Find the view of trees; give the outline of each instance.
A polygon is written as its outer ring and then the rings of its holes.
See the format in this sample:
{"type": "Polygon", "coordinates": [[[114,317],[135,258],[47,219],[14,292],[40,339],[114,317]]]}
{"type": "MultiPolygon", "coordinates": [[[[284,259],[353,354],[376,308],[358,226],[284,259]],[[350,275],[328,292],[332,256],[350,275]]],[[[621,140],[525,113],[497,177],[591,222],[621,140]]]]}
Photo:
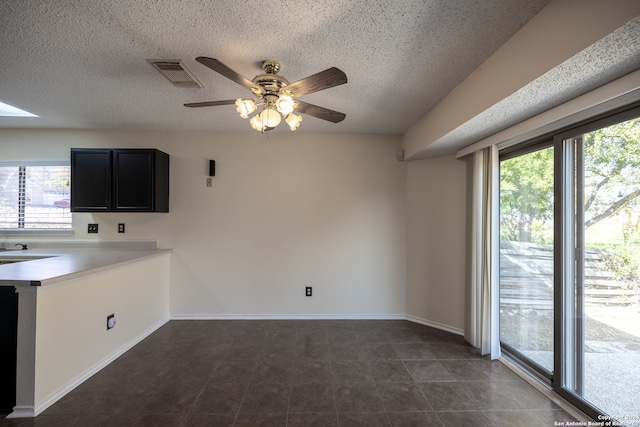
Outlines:
{"type": "MultiPolygon", "coordinates": [[[[640,221],[633,211],[640,201],[640,117],[588,133],[583,135],[585,182],[585,229],[605,219],[618,214],[622,214],[624,241],[631,240],[638,235],[640,221]]],[[[548,148],[501,162],[500,178],[501,186],[501,239],[528,242],[548,243],[549,237],[543,233],[544,224],[553,216],[553,148],[548,148]]]]}
{"type": "Polygon", "coordinates": [[[545,243],[543,237],[540,233],[546,221],[552,218],[553,212],[553,148],[547,148],[538,151],[501,162],[500,173],[500,182],[501,240],[527,242],[545,243]]]}

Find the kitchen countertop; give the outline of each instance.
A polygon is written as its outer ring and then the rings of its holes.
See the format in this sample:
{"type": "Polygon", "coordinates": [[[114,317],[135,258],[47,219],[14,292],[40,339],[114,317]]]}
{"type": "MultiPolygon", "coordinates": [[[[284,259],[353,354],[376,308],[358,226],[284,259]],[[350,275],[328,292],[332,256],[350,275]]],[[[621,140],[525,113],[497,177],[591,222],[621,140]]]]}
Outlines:
{"type": "Polygon", "coordinates": [[[171,253],[171,249],[160,249],[133,245],[129,246],[84,247],[38,248],[23,250],[0,250],[0,260],[35,258],[27,261],[0,264],[0,286],[47,286],[120,266],[171,253]]]}

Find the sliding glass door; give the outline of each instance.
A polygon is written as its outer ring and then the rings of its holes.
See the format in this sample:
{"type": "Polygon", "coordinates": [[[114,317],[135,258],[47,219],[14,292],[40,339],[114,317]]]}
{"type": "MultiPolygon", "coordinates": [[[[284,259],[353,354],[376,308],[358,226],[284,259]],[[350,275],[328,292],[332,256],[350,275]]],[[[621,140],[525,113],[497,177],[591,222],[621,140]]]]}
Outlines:
{"type": "Polygon", "coordinates": [[[571,182],[567,182],[567,202],[572,201],[574,206],[567,210],[564,220],[566,240],[572,243],[565,256],[566,262],[573,261],[573,269],[567,269],[563,311],[564,317],[563,345],[566,350],[563,360],[564,386],[578,397],[623,422],[625,418],[640,414],[640,402],[637,398],[640,394],[640,287],[640,119],[635,118],[561,139],[568,157],[565,164],[572,166],[571,182]]]}
{"type": "Polygon", "coordinates": [[[547,143],[532,149],[516,152],[502,158],[500,164],[500,334],[503,349],[549,380],[553,371],[554,329],[554,304],[553,300],[554,280],[553,264],[554,260],[553,233],[554,179],[553,175],[554,151],[547,143]]]}
{"type": "Polygon", "coordinates": [[[619,421],[619,425],[640,425],[640,393],[640,104],[632,106],[527,143],[500,151],[500,338],[503,354],[514,359],[558,393],[594,418],[604,415],[619,421]]]}

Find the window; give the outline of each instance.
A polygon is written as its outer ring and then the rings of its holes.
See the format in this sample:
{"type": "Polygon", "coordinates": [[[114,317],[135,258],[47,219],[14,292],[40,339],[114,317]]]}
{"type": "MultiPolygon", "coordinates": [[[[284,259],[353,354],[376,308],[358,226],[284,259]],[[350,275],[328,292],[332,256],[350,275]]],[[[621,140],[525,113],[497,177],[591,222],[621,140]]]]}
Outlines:
{"type": "Polygon", "coordinates": [[[549,380],[553,372],[554,322],[554,282],[553,265],[554,259],[553,236],[554,179],[553,174],[554,148],[546,141],[530,149],[504,157],[500,160],[500,267],[499,271],[500,305],[500,339],[505,352],[515,356],[549,380]]]}
{"type": "Polygon", "coordinates": [[[640,105],[636,104],[504,150],[500,154],[500,339],[503,352],[551,386],[553,390],[594,418],[609,416],[625,425],[625,420],[636,420],[640,407],[637,397],[640,392],[640,208],[640,105]]]}
{"type": "Polygon", "coordinates": [[[71,230],[70,195],[70,168],[68,162],[19,162],[17,163],[0,163],[0,229],[7,231],[46,230],[71,230]]]}
{"type": "Polygon", "coordinates": [[[630,416],[640,414],[640,403],[636,397],[640,392],[640,371],[637,367],[640,360],[640,121],[638,109],[628,114],[622,114],[557,136],[557,143],[562,145],[564,153],[564,180],[562,188],[565,202],[562,216],[563,260],[561,315],[562,357],[559,361],[560,383],[568,396],[595,406],[623,423],[630,416]]]}

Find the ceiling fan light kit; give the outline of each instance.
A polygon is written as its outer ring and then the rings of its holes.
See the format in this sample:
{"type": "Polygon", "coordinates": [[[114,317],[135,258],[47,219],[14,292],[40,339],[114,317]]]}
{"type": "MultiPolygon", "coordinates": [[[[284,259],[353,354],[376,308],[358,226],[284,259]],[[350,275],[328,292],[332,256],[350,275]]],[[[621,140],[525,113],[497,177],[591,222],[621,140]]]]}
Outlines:
{"type": "Polygon", "coordinates": [[[277,61],[271,60],[264,61],[262,65],[265,74],[259,75],[249,80],[234,71],[216,59],[205,57],[197,57],[197,61],[233,81],[250,90],[254,95],[255,99],[240,98],[232,100],[202,102],[183,104],[188,107],[200,107],[235,104],[237,111],[241,118],[248,119],[252,128],[260,132],[270,131],[280,124],[283,118],[293,132],[300,126],[302,119],[301,115],[296,115],[294,111],[321,119],[336,123],[345,119],[345,114],[297,100],[296,97],[326,89],[346,83],[347,79],[345,73],[334,67],[292,83],[282,76],[277,74],[281,67],[277,61]],[[258,106],[262,106],[262,110],[256,113],[258,106]]]}

